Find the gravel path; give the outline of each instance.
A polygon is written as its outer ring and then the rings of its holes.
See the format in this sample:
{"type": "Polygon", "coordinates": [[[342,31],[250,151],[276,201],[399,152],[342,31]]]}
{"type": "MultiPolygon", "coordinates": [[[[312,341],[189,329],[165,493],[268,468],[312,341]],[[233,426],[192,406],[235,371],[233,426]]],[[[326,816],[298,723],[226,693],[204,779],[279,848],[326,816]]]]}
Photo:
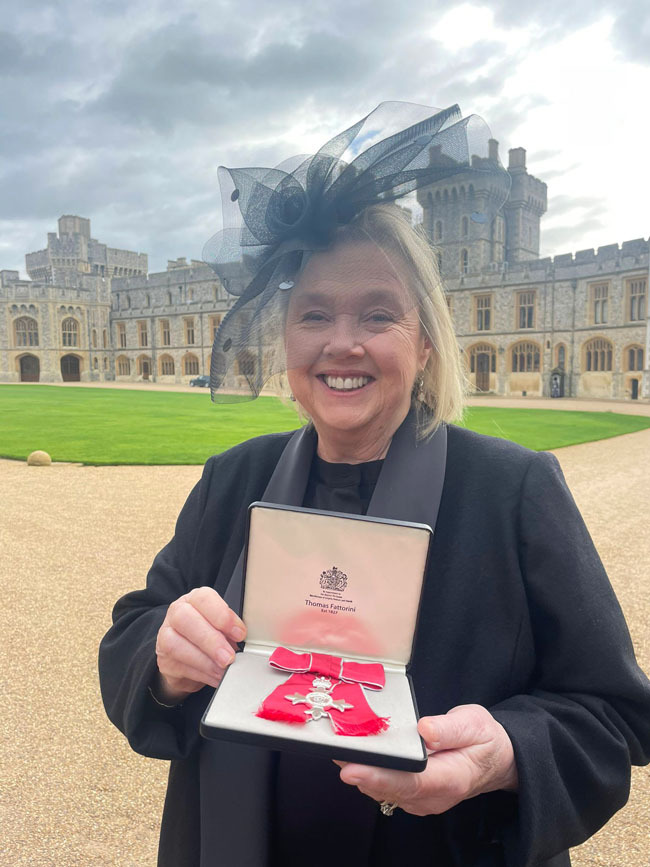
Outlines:
{"type": "MultiPolygon", "coordinates": [[[[4,735],[0,747],[0,864],[15,867],[75,867],[85,865],[154,865],[159,820],[166,779],[167,764],[133,755],[121,735],[106,720],[97,690],[96,657],[98,643],[109,624],[111,607],[118,596],[141,585],[154,554],[170,538],[177,513],[200,472],[200,467],[85,467],[61,464],[42,469],[0,460],[0,589],[4,603],[0,611],[0,721],[4,735]]],[[[650,670],[650,585],[647,579],[650,550],[647,517],[650,512],[650,429],[616,438],[562,449],[557,454],[621,600],[643,666],[650,670]]],[[[647,769],[635,769],[631,801],[600,834],[573,854],[577,867],[647,867],[650,818],[650,775],[647,769]]]]}

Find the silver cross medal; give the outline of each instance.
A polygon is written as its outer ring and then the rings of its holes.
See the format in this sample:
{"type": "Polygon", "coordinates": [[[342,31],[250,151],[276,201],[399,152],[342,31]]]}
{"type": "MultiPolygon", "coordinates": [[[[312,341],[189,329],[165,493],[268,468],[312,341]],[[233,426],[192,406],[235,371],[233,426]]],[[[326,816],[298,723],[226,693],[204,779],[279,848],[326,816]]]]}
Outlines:
{"type": "Polygon", "coordinates": [[[286,699],[291,701],[293,705],[304,703],[308,705],[308,709],[304,711],[312,720],[316,721],[324,717],[329,717],[328,709],[332,708],[342,711],[355,707],[344,700],[334,700],[329,693],[332,688],[332,683],[327,677],[317,677],[312,682],[315,689],[306,695],[296,694],[284,696],[286,699]]]}

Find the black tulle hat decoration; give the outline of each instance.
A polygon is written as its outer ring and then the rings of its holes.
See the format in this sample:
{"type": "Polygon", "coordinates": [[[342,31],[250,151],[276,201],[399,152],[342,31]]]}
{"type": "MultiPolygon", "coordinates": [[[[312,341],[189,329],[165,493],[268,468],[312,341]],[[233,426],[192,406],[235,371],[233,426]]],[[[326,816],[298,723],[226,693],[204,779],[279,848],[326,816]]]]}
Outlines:
{"type": "Polygon", "coordinates": [[[422,187],[464,174],[481,191],[480,208],[471,216],[475,223],[490,222],[509,194],[510,177],[489,147],[490,131],[478,115],[462,116],[458,105],[443,110],[407,103],[385,102],[349,128],[330,139],[315,155],[294,157],[275,168],[219,168],[224,228],[206,243],[202,258],[214,269],[228,293],[238,297],[216,333],[211,357],[210,386],[213,399],[232,401],[256,397],[271,377],[286,372],[283,336],[287,298],[310,252],[327,249],[339,228],[348,224],[372,204],[394,201],[422,187]]]}

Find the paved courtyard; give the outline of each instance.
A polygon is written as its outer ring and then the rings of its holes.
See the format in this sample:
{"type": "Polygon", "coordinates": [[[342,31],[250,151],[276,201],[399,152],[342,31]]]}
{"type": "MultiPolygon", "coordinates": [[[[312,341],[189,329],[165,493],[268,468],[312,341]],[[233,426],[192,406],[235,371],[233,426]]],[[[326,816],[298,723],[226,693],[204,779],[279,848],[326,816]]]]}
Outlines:
{"type": "MultiPolygon", "coordinates": [[[[42,469],[0,460],[0,591],[3,597],[0,612],[0,719],[3,735],[0,746],[0,865],[35,867],[85,865],[155,865],[160,811],[165,789],[167,764],[136,756],[105,717],[98,692],[96,658],[98,642],[109,625],[112,605],[118,596],[141,585],[152,558],[173,532],[175,518],[201,467],[85,467],[61,464],[42,469]]],[[[650,533],[650,429],[608,440],[565,448],[556,452],[604,561],[628,619],[641,664],[650,671],[650,533]]],[[[577,867],[648,867],[650,815],[650,775],[647,769],[634,769],[631,802],[595,838],[573,853],[577,867]]]]}

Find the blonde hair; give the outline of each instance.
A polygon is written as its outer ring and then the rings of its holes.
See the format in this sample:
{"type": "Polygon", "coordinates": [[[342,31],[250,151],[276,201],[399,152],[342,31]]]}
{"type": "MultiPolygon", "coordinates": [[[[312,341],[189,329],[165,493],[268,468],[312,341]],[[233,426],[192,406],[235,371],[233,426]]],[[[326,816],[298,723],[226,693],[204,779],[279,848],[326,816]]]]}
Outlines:
{"type": "MultiPolygon", "coordinates": [[[[466,377],[448,306],[431,244],[423,232],[412,226],[408,213],[393,203],[381,203],[366,208],[348,224],[338,229],[330,247],[346,243],[374,243],[384,252],[392,268],[400,279],[406,278],[407,287],[416,299],[421,327],[431,343],[431,352],[422,373],[422,385],[418,388],[414,386],[414,402],[418,411],[418,437],[424,438],[435,430],[441,423],[457,421],[462,417],[467,389],[466,377]]],[[[286,376],[274,377],[275,390],[287,397],[286,376]]]]}

